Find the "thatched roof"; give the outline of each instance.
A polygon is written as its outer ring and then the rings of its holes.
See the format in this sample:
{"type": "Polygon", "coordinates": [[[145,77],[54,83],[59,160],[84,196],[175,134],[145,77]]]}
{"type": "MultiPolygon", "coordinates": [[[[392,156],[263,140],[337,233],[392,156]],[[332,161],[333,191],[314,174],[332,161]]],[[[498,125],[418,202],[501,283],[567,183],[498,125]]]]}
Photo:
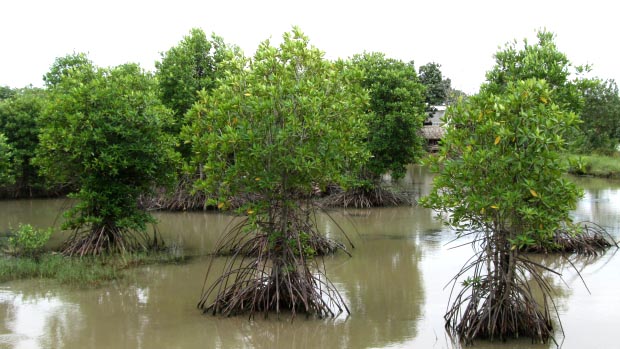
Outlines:
{"type": "Polygon", "coordinates": [[[430,126],[423,126],[421,129],[421,136],[428,140],[438,140],[444,137],[445,131],[443,127],[439,126],[432,126],[428,125],[430,126]]]}

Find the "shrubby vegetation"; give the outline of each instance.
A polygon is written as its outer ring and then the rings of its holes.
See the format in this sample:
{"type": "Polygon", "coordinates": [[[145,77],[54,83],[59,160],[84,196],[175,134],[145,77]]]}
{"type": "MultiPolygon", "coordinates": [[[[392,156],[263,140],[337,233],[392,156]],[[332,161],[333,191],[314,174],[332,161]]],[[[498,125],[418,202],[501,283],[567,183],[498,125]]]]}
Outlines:
{"type": "Polygon", "coordinates": [[[24,256],[36,258],[42,253],[52,234],[52,227],[45,230],[37,229],[28,224],[20,224],[18,228],[11,237],[8,238],[8,254],[19,256],[24,256]]]}
{"type": "Polygon", "coordinates": [[[299,198],[311,194],[316,186],[323,188],[333,182],[345,185],[347,170],[358,168],[368,155],[361,142],[366,133],[364,117],[368,95],[357,84],[362,72],[340,61],[330,62],[324,59],[321,51],[310,45],[309,40],[297,27],[285,34],[280,46],[272,46],[269,40],[261,43],[252,59],[236,57],[220,86],[209,93],[202,91],[199,100],[187,114],[188,125],[182,134],[193,146],[193,164],[204,169],[204,177],[196,182],[197,189],[217,194],[213,204],[220,208],[230,207],[232,199],[241,195],[251,195],[237,212],[248,217],[225,236],[221,244],[232,247],[230,260],[215,283],[205,288],[199,307],[208,312],[230,315],[244,313],[292,311],[325,316],[334,314],[333,306],[342,311],[346,306],[318,263],[320,246],[324,239],[317,230],[311,205],[301,205],[299,198]]]}
{"type": "Polygon", "coordinates": [[[475,259],[458,276],[463,275],[466,270],[474,270],[474,275],[466,280],[446,317],[449,327],[467,343],[478,337],[505,339],[509,337],[529,336],[538,341],[546,341],[552,333],[545,283],[539,275],[536,264],[522,255],[519,251],[532,245],[550,243],[557,230],[570,223],[569,212],[574,209],[581,192],[570,182],[563,178],[564,169],[559,154],[567,149],[567,143],[562,136],[567,129],[575,128],[579,118],[574,113],[564,110],[554,103],[552,90],[545,80],[529,79],[524,81],[508,82],[501,93],[485,90],[453,108],[450,113],[447,134],[439,157],[431,158],[434,171],[438,173],[431,194],[421,202],[426,206],[448,214],[447,222],[461,235],[475,235],[474,244],[480,245],[475,259]],[[532,292],[529,276],[543,293],[542,301],[537,300],[532,292]]]}
{"type": "Polygon", "coordinates": [[[137,207],[137,199],[140,194],[151,191],[154,185],[169,183],[173,178],[176,158],[172,149],[175,140],[163,131],[171,124],[171,112],[157,99],[155,80],[134,64],[127,64],[112,68],[97,68],[84,54],[74,54],[57,59],[45,79],[50,101],[39,121],[41,125],[40,143],[36,160],[44,175],[54,181],[62,183],[70,183],[78,189],[70,196],[79,200],[76,206],[67,212],[63,228],[72,229],[75,233],[65,247],[64,252],[71,255],[82,255],[143,250],[156,246],[159,242],[156,237],[149,237],[146,231],[146,224],[155,222],[153,218],[137,207]]]}
{"type": "MultiPolygon", "coordinates": [[[[511,337],[527,336],[544,343],[552,336],[552,325],[548,300],[550,288],[541,274],[540,266],[526,257],[522,251],[562,251],[594,254],[611,245],[598,229],[591,229],[573,223],[569,216],[582,192],[564,178],[568,163],[560,156],[568,151],[571,144],[583,139],[578,126],[581,120],[578,115],[584,108],[584,89],[597,87],[596,82],[577,78],[569,80],[571,63],[555,46],[552,33],[540,31],[537,44],[531,45],[525,40],[523,49],[516,49],[516,41],[495,54],[496,64],[487,74],[487,83],[482,85],[479,93],[453,106],[447,113],[448,125],[439,156],[428,158],[434,172],[438,173],[431,194],[422,200],[422,204],[440,212],[448,224],[454,228],[459,236],[473,235],[475,255],[454,278],[455,283],[466,275],[473,274],[462,280],[463,287],[456,296],[446,315],[446,327],[461,340],[469,344],[476,338],[504,339],[511,337]],[[536,291],[542,293],[542,301],[534,295],[536,291]],[[585,228],[589,234],[579,234],[585,228]]],[[[582,72],[585,68],[577,68],[576,72],[582,72]]]]}

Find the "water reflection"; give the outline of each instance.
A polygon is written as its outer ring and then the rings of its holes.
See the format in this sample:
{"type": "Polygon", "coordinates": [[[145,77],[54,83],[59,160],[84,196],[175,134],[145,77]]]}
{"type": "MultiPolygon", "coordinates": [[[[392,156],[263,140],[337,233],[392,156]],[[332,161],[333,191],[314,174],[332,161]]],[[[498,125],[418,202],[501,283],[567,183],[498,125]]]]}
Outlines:
{"type": "MultiPolygon", "coordinates": [[[[455,346],[444,335],[443,317],[451,290],[443,288],[472,253],[469,247],[450,249],[454,233],[435,220],[431,211],[417,206],[366,210],[334,210],[317,218],[321,229],[341,241],[338,225],[348,231],[356,247],[351,258],[342,255],[326,258],[327,275],[343,294],[351,310],[351,316],[325,320],[307,319],[301,315],[291,322],[288,317],[263,319],[259,314],[253,322],[244,317],[224,318],[201,314],[196,308],[209,258],[198,257],[183,265],[151,266],[130,270],[126,278],[97,289],[75,289],[40,280],[29,280],[2,284],[0,290],[0,347],[21,348],[356,348],[451,348],[455,346]]],[[[549,278],[567,336],[562,348],[615,347],[615,325],[620,321],[620,280],[617,276],[620,261],[611,251],[601,258],[575,262],[579,275],[567,261],[553,257],[538,257],[540,262],[561,270],[563,279],[549,278]],[[582,284],[581,276],[587,283],[588,289],[582,284]]],[[[203,255],[211,251],[221,233],[233,218],[225,214],[200,213],[155,213],[160,220],[159,231],[172,243],[182,245],[188,254],[203,255]]],[[[601,222],[610,229],[617,240],[620,235],[620,182],[578,179],[578,183],[588,189],[573,215],[580,219],[601,222]]],[[[66,204],[61,200],[0,201],[0,230],[24,221],[44,228],[57,220],[58,212],[66,204]]],[[[421,194],[427,193],[431,177],[419,168],[413,167],[402,184],[421,194]]],[[[549,348],[553,345],[531,345],[528,339],[501,344],[501,348],[549,348]]],[[[498,348],[499,344],[480,341],[475,348],[498,348]]],[[[217,259],[214,268],[220,270],[225,259],[217,259]]]]}
{"type": "Polygon", "coordinates": [[[240,219],[230,215],[213,212],[155,212],[154,215],[158,220],[157,229],[164,237],[169,244],[176,244],[186,249],[186,254],[193,255],[204,255],[213,252],[215,246],[219,238],[229,225],[238,221],[240,219]]]}
{"type": "Polygon", "coordinates": [[[615,235],[619,235],[618,228],[620,220],[620,211],[618,207],[620,204],[620,181],[614,181],[597,178],[584,178],[576,177],[572,179],[580,186],[587,188],[584,197],[579,201],[576,209],[574,215],[577,220],[584,221],[595,222],[608,230],[615,235]]]}

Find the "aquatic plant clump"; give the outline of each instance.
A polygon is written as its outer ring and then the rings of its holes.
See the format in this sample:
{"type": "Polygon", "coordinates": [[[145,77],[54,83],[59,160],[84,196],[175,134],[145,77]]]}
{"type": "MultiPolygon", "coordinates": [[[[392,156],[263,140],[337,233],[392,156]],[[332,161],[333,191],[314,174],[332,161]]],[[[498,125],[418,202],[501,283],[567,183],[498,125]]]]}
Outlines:
{"type": "MultiPolygon", "coordinates": [[[[208,288],[204,287],[198,306],[204,313],[221,314],[227,316],[247,313],[251,317],[258,312],[264,312],[266,317],[271,310],[278,314],[284,311],[290,312],[294,316],[299,313],[321,317],[333,316],[344,311],[350,312],[338,291],[326,276],[321,256],[330,248],[341,248],[341,244],[330,245],[327,249],[324,244],[325,240],[316,229],[310,218],[310,213],[298,206],[280,205],[274,203],[266,215],[244,220],[230,229],[219,242],[216,251],[227,251],[231,252],[220,276],[208,288]],[[245,239],[244,234],[251,237],[245,239]]],[[[211,272],[213,261],[219,255],[215,254],[208,271],[207,278],[211,272]]]]}

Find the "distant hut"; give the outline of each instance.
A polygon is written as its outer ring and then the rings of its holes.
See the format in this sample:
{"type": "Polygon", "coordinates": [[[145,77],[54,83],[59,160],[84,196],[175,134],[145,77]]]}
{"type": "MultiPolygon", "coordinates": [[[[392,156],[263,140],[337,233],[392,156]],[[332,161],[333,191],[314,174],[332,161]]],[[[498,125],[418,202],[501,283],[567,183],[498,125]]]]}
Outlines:
{"type": "Polygon", "coordinates": [[[426,147],[427,151],[432,152],[437,152],[439,149],[439,144],[445,133],[443,117],[444,117],[446,110],[446,106],[434,106],[430,109],[432,110],[427,119],[425,120],[424,125],[421,129],[421,135],[426,141],[426,147]]]}
{"type": "Polygon", "coordinates": [[[424,125],[421,129],[421,134],[424,139],[426,139],[426,147],[427,151],[432,152],[437,152],[439,149],[439,144],[444,135],[445,129],[441,126],[424,125]]]}

